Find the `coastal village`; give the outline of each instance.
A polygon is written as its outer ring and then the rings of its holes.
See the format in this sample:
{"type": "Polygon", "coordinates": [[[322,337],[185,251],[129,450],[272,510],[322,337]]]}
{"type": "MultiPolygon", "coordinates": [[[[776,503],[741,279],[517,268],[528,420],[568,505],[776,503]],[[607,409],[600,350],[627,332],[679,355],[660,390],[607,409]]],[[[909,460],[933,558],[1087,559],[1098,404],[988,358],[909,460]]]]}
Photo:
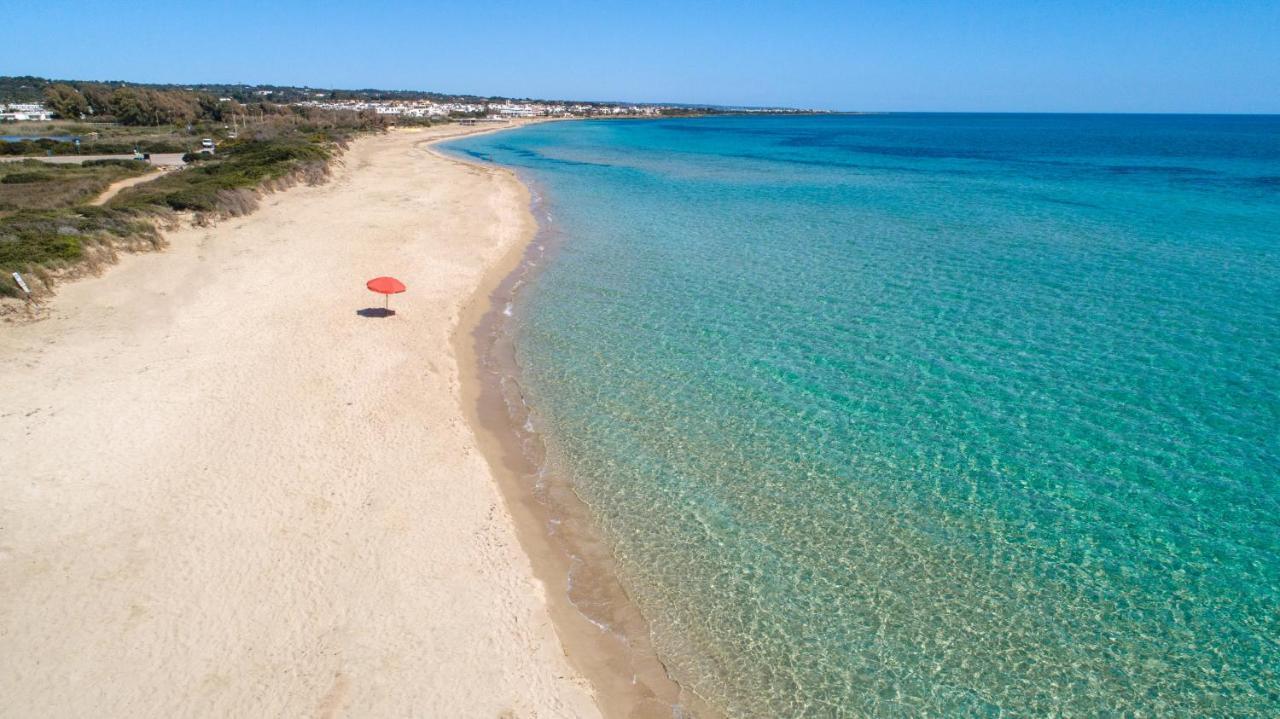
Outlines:
{"type": "MultiPolygon", "coordinates": [[[[317,99],[283,103],[326,110],[370,111],[383,116],[443,121],[452,118],[499,120],[521,118],[616,117],[657,117],[670,114],[683,114],[689,111],[684,108],[656,105],[534,102],[444,102],[428,100],[343,100],[317,99]]],[[[40,103],[0,104],[0,122],[48,121],[58,116],[54,110],[40,103]]],[[[219,102],[233,103],[236,98],[220,97],[219,102]]],[[[269,95],[262,95],[264,101],[270,101],[269,95]]]]}
{"type": "MultiPolygon", "coordinates": [[[[536,101],[441,101],[425,99],[392,100],[374,99],[329,99],[327,93],[317,93],[321,98],[280,103],[327,110],[370,111],[379,115],[399,118],[442,121],[453,118],[482,119],[492,121],[523,118],[654,117],[703,113],[708,109],[673,105],[536,101]]],[[[41,103],[0,104],[0,122],[47,121],[58,116],[55,111],[41,103]]],[[[803,112],[797,110],[777,108],[728,108],[719,110],[737,113],[768,114],[803,112]]],[[[263,101],[273,102],[272,90],[255,93],[263,101]]],[[[234,103],[237,98],[219,97],[220,102],[234,103]]]]}
{"type": "Polygon", "coordinates": [[[654,117],[670,114],[677,109],[671,106],[537,102],[515,102],[511,101],[488,103],[464,102],[440,102],[429,100],[310,100],[295,104],[332,110],[372,111],[380,115],[410,118],[443,119],[453,117],[482,117],[494,120],[518,118],[535,118],[615,116],[654,117]]]}

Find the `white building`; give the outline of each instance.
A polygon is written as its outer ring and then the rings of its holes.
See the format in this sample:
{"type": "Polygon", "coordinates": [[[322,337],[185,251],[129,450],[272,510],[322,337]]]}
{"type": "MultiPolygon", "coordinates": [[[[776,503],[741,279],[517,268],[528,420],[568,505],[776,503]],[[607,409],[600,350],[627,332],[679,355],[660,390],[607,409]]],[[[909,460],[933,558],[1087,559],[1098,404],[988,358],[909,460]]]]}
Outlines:
{"type": "Polygon", "coordinates": [[[0,121],[47,121],[52,119],[53,113],[39,104],[12,104],[0,105],[0,121]]]}
{"type": "Polygon", "coordinates": [[[530,118],[535,116],[535,112],[534,108],[527,106],[494,106],[500,115],[507,117],[521,117],[530,118]]]}
{"type": "Polygon", "coordinates": [[[611,105],[550,103],[542,102],[504,102],[500,103],[478,102],[437,102],[429,100],[352,100],[310,100],[296,103],[300,105],[332,110],[371,111],[383,115],[406,117],[440,117],[483,114],[500,119],[543,117],[596,116],[606,115],[619,116],[661,116],[662,106],[638,105],[611,105]]]}

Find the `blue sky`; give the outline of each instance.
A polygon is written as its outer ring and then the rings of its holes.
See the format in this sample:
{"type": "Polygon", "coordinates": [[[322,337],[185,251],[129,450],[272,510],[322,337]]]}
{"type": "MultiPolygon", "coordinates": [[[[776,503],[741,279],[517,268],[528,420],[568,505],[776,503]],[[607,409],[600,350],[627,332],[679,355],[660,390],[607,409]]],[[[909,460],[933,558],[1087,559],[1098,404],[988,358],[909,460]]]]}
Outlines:
{"type": "Polygon", "coordinates": [[[244,82],[352,88],[369,87],[535,97],[793,106],[843,110],[964,111],[1280,112],[1280,0],[1197,2],[941,2],[715,2],[656,0],[637,2],[546,0],[539,2],[341,2],[278,0],[208,2],[7,0],[0,25],[0,74],[161,82],[244,82]]]}

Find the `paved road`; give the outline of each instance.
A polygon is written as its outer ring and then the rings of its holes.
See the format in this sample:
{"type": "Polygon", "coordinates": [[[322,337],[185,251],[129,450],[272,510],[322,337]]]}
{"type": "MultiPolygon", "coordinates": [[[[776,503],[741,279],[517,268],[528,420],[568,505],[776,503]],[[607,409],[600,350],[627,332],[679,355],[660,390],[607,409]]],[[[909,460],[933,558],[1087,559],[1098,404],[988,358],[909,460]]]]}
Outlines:
{"type": "MultiPolygon", "coordinates": [[[[118,159],[133,159],[133,154],[122,154],[118,155],[70,155],[48,156],[8,156],[0,158],[0,161],[19,161],[31,159],[54,164],[77,164],[91,160],[118,159]]],[[[151,155],[151,164],[156,166],[175,167],[180,167],[185,165],[182,159],[183,153],[157,153],[151,155]]]]}

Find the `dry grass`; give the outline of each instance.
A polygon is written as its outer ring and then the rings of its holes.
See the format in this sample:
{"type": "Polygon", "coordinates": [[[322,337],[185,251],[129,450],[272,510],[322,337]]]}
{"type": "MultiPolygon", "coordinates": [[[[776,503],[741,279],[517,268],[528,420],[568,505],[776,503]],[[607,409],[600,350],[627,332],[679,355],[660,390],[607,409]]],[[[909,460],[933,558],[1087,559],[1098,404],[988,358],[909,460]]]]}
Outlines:
{"type": "MultiPolygon", "coordinates": [[[[144,152],[184,152],[197,150],[201,137],[212,135],[221,124],[212,127],[198,126],[187,132],[184,126],[132,127],[109,123],[95,123],[62,121],[9,123],[5,125],[3,134],[34,137],[51,136],[56,137],[69,136],[82,138],[81,152],[88,154],[114,154],[131,153],[136,146],[144,152]]],[[[8,143],[0,147],[0,154],[44,155],[47,150],[57,155],[75,154],[76,150],[70,142],[40,143],[8,143]]]]}
{"type": "MultiPolygon", "coordinates": [[[[0,221],[0,271],[6,280],[10,272],[21,271],[35,296],[51,293],[54,281],[100,271],[102,267],[115,261],[119,250],[146,251],[163,247],[164,241],[152,222],[132,214],[104,208],[84,207],[44,210],[27,210],[16,212],[0,221]]],[[[13,282],[0,281],[0,296],[20,296],[20,291],[13,282]]]]}
{"type": "Polygon", "coordinates": [[[122,162],[74,164],[50,164],[32,160],[0,163],[0,210],[7,211],[26,209],[52,209],[69,207],[89,202],[115,181],[144,174],[149,169],[144,163],[122,162]]]}
{"type": "Polygon", "coordinates": [[[255,126],[249,135],[221,144],[217,156],[122,191],[101,208],[83,205],[117,179],[145,172],[146,166],[114,161],[95,166],[47,165],[32,161],[10,164],[5,173],[20,175],[10,183],[0,183],[0,296],[19,296],[19,289],[6,276],[16,270],[36,279],[36,294],[49,293],[55,281],[79,274],[96,272],[116,259],[118,252],[156,249],[164,244],[157,226],[172,225],[180,215],[201,226],[222,218],[243,216],[257,210],[262,193],[281,191],[299,183],[318,186],[329,178],[329,161],[354,132],[379,128],[376,120],[348,113],[303,113],[283,116],[255,126]]]}

